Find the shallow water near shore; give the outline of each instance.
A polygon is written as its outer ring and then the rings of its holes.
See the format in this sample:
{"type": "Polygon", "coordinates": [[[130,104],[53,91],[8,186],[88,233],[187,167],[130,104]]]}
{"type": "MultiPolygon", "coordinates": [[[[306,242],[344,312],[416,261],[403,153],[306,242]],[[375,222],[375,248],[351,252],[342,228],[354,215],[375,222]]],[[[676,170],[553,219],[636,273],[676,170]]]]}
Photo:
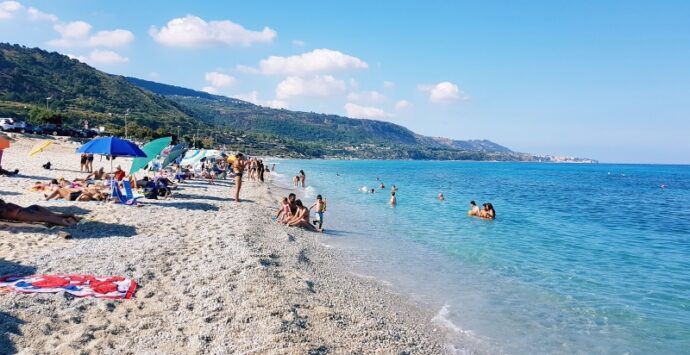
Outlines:
{"type": "Polygon", "coordinates": [[[355,273],[373,276],[417,300],[436,308],[435,322],[477,343],[452,344],[457,348],[478,348],[492,352],[523,353],[685,353],[690,345],[690,166],[614,165],[610,164],[588,165],[464,162],[276,160],[277,181],[289,186],[300,168],[306,170],[308,187],[294,189],[308,206],[319,192],[328,202],[324,241],[349,255],[355,273]],[[485,221],[465,216],[471,200],[494,203],[497,213],[496,221],[485,221]],[[398,207],[387,207],[391,185],[398,185],[398,207]],[[361,187],[377,189],[375,194],[360,192],[361,187]],[[443,192],[447,201],[438,202],[437,193],[443,192]],[[382,181],[386,189],[378,189],[382,181]]]}

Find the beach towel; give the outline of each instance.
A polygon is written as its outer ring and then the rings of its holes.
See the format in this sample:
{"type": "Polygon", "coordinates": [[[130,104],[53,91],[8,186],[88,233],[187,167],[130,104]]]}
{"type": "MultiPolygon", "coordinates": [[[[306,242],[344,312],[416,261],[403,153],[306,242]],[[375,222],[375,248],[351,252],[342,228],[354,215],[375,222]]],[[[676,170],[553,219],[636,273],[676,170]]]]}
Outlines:
{"type": "Polygon", "coordinates": [[[0,291],[7,292],[30,293],[53,293],[64,292],[79,297],[92,297],[110,299],[130,299],[136,291],[137,283],[133,280],[118,276],[104,277],[97,277],[89,275],[71,274],[69,275],[42,275],[20,276],[8,276],[0,277],[0,291]]]}

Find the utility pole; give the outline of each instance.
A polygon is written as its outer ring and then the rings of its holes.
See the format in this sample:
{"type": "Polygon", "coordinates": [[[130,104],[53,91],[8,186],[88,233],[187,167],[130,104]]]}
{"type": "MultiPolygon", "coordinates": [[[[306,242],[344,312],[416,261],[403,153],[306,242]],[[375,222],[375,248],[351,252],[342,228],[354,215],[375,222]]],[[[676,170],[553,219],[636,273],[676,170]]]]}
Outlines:
{"type": "Polygon", "coordinates": [[[47,97],[46,100],[46,110],[49,110],[49,100],[53,98],[51,97],[47,97]]]}
{"type": "Polygon", "coordinates": [[[128,139],[128,121],[127,119],[130,111],[129,107],[126,111],[125,116],[125,139],[128,139]]]}

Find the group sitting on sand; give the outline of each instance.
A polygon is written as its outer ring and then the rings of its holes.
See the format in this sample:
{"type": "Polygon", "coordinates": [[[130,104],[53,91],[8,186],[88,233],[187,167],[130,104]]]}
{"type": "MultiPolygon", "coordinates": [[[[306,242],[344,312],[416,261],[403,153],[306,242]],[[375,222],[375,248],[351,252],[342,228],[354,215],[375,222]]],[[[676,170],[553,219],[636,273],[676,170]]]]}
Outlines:
{"type": "Polygon", "coordinates": [[[487,219],[492,220],[496,218],[496,213],[492,204],[490,203],[484,203],[481,210],[473,199],[470,203],[470,209],[468,212],[468,216],[475,216],[483,219],[487,219]]]}
{"type": "Polygon", "coordinates": [[[281,205],[275,217],[278,223],[281,223],[290,226],[299,227],[310,231],[323,232],[323,215],[326,210],[326,204],[321,195],[318,195],[315,202],[308,208],[304,206],[301,200],[297,200],[295,193],[290,193],[288,197],[284,197],[281,202],[281,205]],[[312,222],[310,219],[310,211],[312,208],[316,208],[316,213],[319,219],[312,222]]]}

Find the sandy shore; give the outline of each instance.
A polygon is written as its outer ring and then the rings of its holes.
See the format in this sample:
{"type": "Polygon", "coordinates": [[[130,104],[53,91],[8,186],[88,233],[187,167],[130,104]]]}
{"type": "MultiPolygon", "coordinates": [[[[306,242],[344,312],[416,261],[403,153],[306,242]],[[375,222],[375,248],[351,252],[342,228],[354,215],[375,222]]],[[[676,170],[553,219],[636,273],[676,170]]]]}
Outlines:
{"type": "MultiPolygon", "coordinates": [[[[261,354],[392,353],[436,354],[446,352],[442,345],[441,329],[430,321],[434,316],[376,281],[351,274],[338,252],[321,244],[325,236],[273,224],[270,217],[277,205],[278,189],[270,184],[246,182],[242,195],[244,202],[237,204],[229,200],[233,186],[226,180],[214,185],[198,180],[183,184],[175,199],[167,200],[145,200],[143,208],[91,202],[42,201],[42,193],[27,191],[32,182],[62,176],[68,179],[80,176],[76,145],[64,142],[56,144],[35,158],[27,158],[27,153],[38,141],[22,137],[5,152],[3,168],[20,168],[22,176],[0,178],[0,198],[25,206],[37,204],[62,212],[73,212],[86,217],[86,222],[64,230],[74,237],[68,240],[57,237],[58,229],[0,228],[0,274],[25,273],[82,273],[100,275],[119,275],[136,279],[141,285],[134,299],[125,301],[72,298],[57,294],[26,295],[6,293],[0,295],[0,352],[33,354],[38,353],[257,353],[261,354]],[[49,159],[57,169],[49,171],[40,168],[49,159]]],[[[109,162],[96,158],[94,167],[109,166],[109,162]]],[[[127,170],[129,160],[117,161],[127,170]]]]}

